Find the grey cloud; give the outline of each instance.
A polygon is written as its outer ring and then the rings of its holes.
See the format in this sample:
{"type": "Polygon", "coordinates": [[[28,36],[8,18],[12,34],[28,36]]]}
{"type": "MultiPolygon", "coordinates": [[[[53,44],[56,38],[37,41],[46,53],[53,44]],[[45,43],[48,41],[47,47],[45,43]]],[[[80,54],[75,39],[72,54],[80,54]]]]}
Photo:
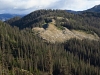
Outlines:
{"type": "Polygon", "coordinates": [[[88,0],[0,0],[0,13],[19,13],[20,14],[25,13],[29,13],[35,10],[42,9],[66,9],[71,10],[69,9],[74,10],[83,10],[93,7],[95,5],[100,4],[100,1],[98,0],[93,0],[95,1],[91,0],[92,1],[88,0]]]}

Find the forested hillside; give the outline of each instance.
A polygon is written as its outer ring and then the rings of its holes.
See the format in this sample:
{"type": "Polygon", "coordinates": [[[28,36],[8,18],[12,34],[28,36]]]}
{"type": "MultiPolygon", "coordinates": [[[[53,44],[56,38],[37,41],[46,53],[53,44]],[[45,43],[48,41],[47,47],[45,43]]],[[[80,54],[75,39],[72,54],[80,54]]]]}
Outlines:
{"type": "Polygon", "coordinates": [[[52,22],[52,19],[54,19],[56,23],[57,24],[53,24],[60,30],[64,30],[62,29],[67,28],[70,30],[80,30],[90,34],[91,33],[92,34],[96,33],[100,38],[100,20],[99,13],[95,13],[85,12],[81,14],[74,14],[68,13],[63,10],[39,10],[29,14],[22,18],[16,18],[6,21],[6,23],[2,22],[0,22],[0,75],[100,75],[100,39],[97,40],[81,39],[72,38],[62,43],[56,43],[58,42],[53,43],[47,42],[41,38],[36,35],[32,28],[37,27],[41,27],[45,29],[48,23],[52,22]]]}
{"type": "Polygon", "coordinates": [[[81,14],[73,14],[69,13],[64,10],[39,10],[35,11],[27,15],[20,19],[14,21],[10,20],[6,21],[6,23],[10,24],[10,25],[19,27],[21,29],[27,28],[28,26],[28,28],[39,27],[43,27],[43,25],[52,21],[53,18],[56,22],[56,26],[60,28],[61,29],[63,29],[63,27],[67,27],[69,29],[83,30],[89,32],[94,32],[98,34],[100,37],[100,24],[99,26],[100,22],[100,13],[92,12],[84,12],[81,14]]]}

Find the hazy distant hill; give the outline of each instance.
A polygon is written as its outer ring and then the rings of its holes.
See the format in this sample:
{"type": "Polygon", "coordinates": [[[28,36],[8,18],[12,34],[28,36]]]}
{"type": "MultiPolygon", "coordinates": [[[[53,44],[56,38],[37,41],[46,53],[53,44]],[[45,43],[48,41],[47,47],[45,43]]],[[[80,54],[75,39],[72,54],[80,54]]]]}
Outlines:
{"type": "Polygon", "coordinates": [[[87,10],[85,11],[88,12],[100,12],[100,5],[98,5],[94,6],[94,7],[87,10]]]}
{"type": "Polygon", "coordinates": [[[66,10],[67,12],[75,14],[79,14],[80,12],[81,11],[76,11],[70,10],[66,10]]]}
{"type": "Polygon", "coordinates": [[[67,12],[75,14],[80,14],[84,12],[93,12],[100,13],[100,5],[97,5],[89,9],[82,11],[78,11],[70,10],[66,10],[67,12]]]}
{"type": "Polygon", "coordinates": [[[24,15],[12,14],[0,14],[0,20],[4,21],[14,17],[16,16],[23,17],[24,15]]]}
{"type": "MultiPolygon", "coordinates": [[[[79,11],[69,10],[65,10],[69,13],[78,14],[86,12],[100,12],[100,5],[97,5],[92,8],[88,9],[84,11],[79,11]]],[[[21,15],[17,14],[0,14],[0,20],[4,21],[14,17],[17,16],[22,17],[26,15],[24,14],[21,15]]]]}

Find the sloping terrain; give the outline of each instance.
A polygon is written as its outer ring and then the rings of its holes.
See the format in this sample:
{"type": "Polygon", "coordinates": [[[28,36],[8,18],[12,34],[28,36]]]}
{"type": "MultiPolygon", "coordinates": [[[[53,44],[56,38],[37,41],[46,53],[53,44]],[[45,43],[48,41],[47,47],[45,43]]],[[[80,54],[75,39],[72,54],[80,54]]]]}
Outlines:
{"type": "Polygon", "coordinates": [[[97,34],[95,33],[93,34],[87,33],[83,31],[73,30],[69,30],[68,28],[64,28],[63,30],[58,29],[55,25],[56,22],[53,20],[54,21],[47,24],[44,25],[46,26],[42,26],[47,28],[43,28],[35,27],[32,29],[35,33],[36,34],[40,37],[48,42],[54,43],[57,42],[65,42],[65,41],[70,39],[73,38],[82,39],[80,40],[84,39],[97,40],[99,40],[99,38],[97,34]]]}

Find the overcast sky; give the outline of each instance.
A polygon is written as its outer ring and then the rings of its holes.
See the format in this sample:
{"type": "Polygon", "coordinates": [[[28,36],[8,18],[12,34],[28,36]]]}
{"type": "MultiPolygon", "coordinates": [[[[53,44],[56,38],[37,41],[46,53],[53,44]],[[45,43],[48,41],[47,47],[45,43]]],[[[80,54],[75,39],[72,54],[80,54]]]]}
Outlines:
{"type": "Polygon", "coordinates": [[[60,9],[73,10],[78,11],[85,10],[91,8],[96,5],[100,4],[100,0],[0,0],[0,13],[7,13],[22,14],[26,14],[39,9],[60,9]]]}

